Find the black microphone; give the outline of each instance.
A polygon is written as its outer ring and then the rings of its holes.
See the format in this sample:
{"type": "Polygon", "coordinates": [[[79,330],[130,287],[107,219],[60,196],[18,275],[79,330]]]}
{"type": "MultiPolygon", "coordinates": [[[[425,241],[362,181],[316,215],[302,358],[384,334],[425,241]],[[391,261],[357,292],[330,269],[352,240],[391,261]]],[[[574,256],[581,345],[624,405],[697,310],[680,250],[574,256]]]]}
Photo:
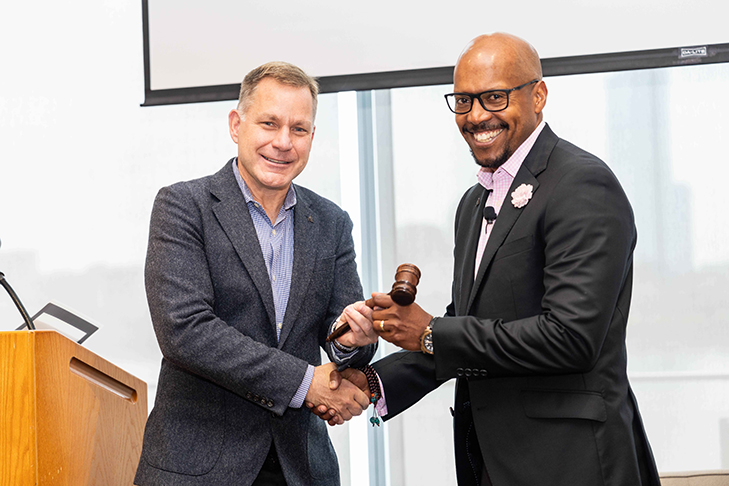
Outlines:
{"type": "Polygon", "coordinates": [[[485,205],[483,209],[483,218],[487,220],[487,224],[491,224],[496,220],[497,216],[497,214],[493,206],[487,206],[485,205]]]}
{"type": "Polygon", "coordinates": [[[0,270],[0,283],[6,290],[15,304],[22,316],[26,325],[27,325],[29,330],[36,330],[35,326],[32,321],[25,308],[9,284],[5,279],[5,275],[0,270]]]}

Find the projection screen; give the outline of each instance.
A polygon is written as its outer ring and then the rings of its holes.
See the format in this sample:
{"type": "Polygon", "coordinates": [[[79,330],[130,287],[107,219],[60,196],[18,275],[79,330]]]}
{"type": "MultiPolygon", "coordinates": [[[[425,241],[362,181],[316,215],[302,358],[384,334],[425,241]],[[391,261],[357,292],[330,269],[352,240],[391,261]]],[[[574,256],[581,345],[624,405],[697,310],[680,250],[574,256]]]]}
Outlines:
{"type": "Polygon", "coordinates": [[[729,47],[724,19],[729,9],[724,0],[697,0],[691,3],[675,0],[617,0],[607,3],[576,0],[504,2],[466,1],[455,3],[371,0],[367,2],[300,1],[248,2],[225,0],[143,0],[145,75],[145,105],[236,99],[240,79],[252,68],[270,60],[284,60],[299,65],[310,74],[319,77],[323,92],[371,89],[450,83],[455,60],[467,42],[478,34],[502,30],[523,37],[536,46],[544,62],[545,75],[555,75],[729,61],[729,47]]]}

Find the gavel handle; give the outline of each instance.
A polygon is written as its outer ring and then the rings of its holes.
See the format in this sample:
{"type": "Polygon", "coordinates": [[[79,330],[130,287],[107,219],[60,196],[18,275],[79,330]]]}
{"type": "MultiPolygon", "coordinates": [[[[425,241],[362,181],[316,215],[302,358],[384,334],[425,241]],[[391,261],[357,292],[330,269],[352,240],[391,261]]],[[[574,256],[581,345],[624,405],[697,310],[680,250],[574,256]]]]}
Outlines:
{"type": "Polygon", "coordinates": [[[348,322],[344,322],[344,324],[334,330],[331,334],[327,336],[326,341],[327,342],[331,342],[331,341],[340,337],[350,331],[350,326],[348,322]]]}
{"type": "MultiPolygon", "coordinates": [[[[349,323],[345,321],[341,326],[337,328],[326,338],[326,342],[331,342],[331,341],[340,337],[345,334],[351,330],[349,323]]],[[[374,300],[371,298],[364,301],[364,304],[371,308],[374,308],[374,300]]]]}

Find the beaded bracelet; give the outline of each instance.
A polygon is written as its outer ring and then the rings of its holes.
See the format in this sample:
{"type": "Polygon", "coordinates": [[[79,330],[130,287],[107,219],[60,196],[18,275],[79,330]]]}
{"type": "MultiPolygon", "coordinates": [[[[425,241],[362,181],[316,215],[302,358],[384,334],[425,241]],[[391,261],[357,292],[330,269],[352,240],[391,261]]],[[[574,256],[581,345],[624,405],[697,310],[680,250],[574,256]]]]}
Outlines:
{"type": "Polygon", "coordinates": [[[356,369],[361,371],[365,374],[370,392],[370,401],[373,405],[373,415],[370,419],[370,422],[374,428],[375,425],[380,426],[381,421],[377,412],[377,403],[381,396],[381,389],[379,380],[373,366],[367,365],[356,369]]]}

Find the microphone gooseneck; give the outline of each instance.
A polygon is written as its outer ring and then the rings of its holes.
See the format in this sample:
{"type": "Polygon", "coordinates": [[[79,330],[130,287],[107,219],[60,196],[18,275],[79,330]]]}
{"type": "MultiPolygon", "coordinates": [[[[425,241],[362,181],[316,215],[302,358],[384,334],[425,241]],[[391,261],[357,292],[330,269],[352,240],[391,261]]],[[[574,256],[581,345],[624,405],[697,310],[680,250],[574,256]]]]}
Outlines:
{"type": "Polygon", "coordinates": [[[0,271],[0,283],[6,290],[15,304],[22,316],[26,325],[27,325],[29,330],[34,330],[36,329],[30,317],[22,303],[10,285],[5,279],[5,275],[0,271]]]}

